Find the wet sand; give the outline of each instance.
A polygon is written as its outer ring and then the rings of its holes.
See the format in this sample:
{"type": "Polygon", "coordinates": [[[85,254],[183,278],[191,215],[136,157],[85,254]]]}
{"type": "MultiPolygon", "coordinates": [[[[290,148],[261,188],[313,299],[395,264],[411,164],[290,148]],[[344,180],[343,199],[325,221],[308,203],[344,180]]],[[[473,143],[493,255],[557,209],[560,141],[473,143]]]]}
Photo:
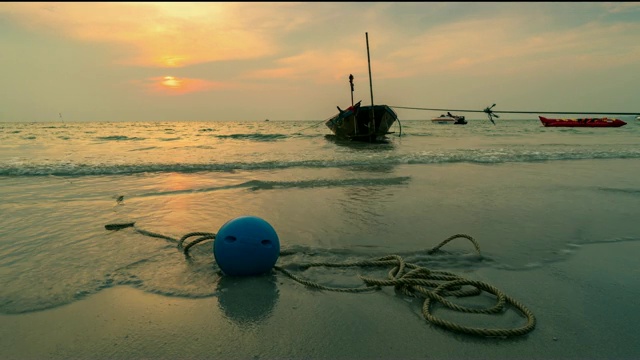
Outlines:
{"type": "MultiPolygon", "coordinates": [[[[526,305],[536,315],[536,328],[526,335],[504,338],[490,338],[461,334],[432,325],[421,314],[421,300],[402,297],[387,288],[377,292],[357,294],[312,290],[279,273],[270,276],[220,279],[226,289],[217,296],[199,299],[189,299],[152,294],[124,286],[107,289],[78,302],[45,311],[14,315],[0,315],[0,359],[67,359],[71,358],[100,359],[162,358],[271,359],[298,358],[312,359],[376,359],[459,359],[463,358],[486,359],[640,359],[640,344],[636,340],[636,327],[640,319],[636,305],[640,290],[637,256],[640,242],[622,242],[582,245],[565,260],[529,270],[514,271],[485,268],[461,274],[468,278],[487,282],[526,305]]],[[[450,318],[477,327],[519,327],[526,320],[511,309],[504,314],[490,315],[453,314],[450,318]]],[[[434,307],[434,315],[448,317],[447,310],[434,307]]]]}

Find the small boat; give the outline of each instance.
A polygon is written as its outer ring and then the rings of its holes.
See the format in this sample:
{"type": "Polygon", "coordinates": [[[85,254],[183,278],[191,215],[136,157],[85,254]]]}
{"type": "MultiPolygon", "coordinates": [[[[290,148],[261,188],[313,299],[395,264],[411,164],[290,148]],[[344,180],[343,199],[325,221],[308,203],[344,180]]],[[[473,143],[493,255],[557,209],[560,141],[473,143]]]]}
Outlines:
{"type": "Polygon", "coordinates": [[[544,127],[620,127],[626,125],[627,123],[619,119],[609,118],[605,117],[597,118],[585,118],[565,119],[561,119],[547,118],[542,116],[538,116],[544,127]]]}
{"type": "Polygon", "coordinates": [[[462,125],[467,124],[467,122],[465,118],[465,116],[461,116],[453,115],[450,113],[446,113],[448,114],[443,114],[438,117],[435,117],[431,119],[433,123],[442,124],[451,124],[462,125]]]}
{"type": "Polygon", "coordinates": [[[349,78],[351,89],[351,105],[347,109],[343,110],[338,106],[338,113],[325,121],[325,125],[331,130],[337,139],[370,142],[386,142],[386,134],[393,134],[389,130],[396,121],[399,123],[397,115],[388,105],[374,105],[373,98],[373,91],[371,87],[371,68],[369,52],[368,33],[365,33],[367,49],[371,98],[371,105],[365,106],[361,106],[361,100],[354,104],[353,99],[354,86],[353,81],[354,77],[351,73],[349,78]]]}
{"type": "Polygon", "coordinates": [[[344,110],[338,107],[339,113],[326,121],[326,125],[334,134],[338,139],[374,142],[384,141],[387,134],[392,134],[389,129],[397,119],[397,115],[388,105],[362,106],[360,101],[344,110]]]}

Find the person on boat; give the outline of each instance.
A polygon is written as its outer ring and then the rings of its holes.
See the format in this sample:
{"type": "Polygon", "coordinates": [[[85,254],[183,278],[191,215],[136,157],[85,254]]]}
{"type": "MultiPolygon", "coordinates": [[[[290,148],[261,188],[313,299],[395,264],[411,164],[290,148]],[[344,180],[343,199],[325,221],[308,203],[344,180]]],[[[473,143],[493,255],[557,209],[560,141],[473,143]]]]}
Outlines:
{"type": "Polygon", "coordinates": [[[450,117],[455,117],[449,112],[447,112],[447,115],[450,117]]]}

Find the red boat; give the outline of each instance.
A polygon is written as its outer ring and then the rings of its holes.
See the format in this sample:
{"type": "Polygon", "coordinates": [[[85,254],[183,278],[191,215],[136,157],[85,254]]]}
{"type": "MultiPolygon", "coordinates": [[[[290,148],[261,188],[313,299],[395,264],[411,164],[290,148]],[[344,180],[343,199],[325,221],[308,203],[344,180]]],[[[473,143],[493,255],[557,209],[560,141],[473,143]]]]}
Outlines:
{"type": "Polygon", "coordinates": [[[599,118],[588,118],[566,119],[555,119],[539,116],[540,120],[545,127],[620,127],[626,125],[626,122],[619,119],[614,119],[605,117],[599,118]]]}

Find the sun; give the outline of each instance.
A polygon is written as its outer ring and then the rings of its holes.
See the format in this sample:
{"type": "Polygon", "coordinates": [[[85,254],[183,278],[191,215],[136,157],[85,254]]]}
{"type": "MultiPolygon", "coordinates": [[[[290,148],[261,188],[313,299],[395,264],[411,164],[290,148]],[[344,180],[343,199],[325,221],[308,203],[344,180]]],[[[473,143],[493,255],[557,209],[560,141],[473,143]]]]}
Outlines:
{"type": "Polygon", "coordinates": [[[179,89],[182,85],[182,81],[172,76],[165,76],[162,82],[162,85],[168,88],[173,89],[179,89]]]}
{"type": "Polygon", "coordinates": [[[214,89],[221,89],[233,86],[226,83],[213,81],[204,79],[197,79],[167,75],[163,76],[152,77],[141,81],[132,81],[132,83],[140,85],[141,83],[148,91],[168,95],[181,95],[196,92],[208,91],[214,89]]]}

